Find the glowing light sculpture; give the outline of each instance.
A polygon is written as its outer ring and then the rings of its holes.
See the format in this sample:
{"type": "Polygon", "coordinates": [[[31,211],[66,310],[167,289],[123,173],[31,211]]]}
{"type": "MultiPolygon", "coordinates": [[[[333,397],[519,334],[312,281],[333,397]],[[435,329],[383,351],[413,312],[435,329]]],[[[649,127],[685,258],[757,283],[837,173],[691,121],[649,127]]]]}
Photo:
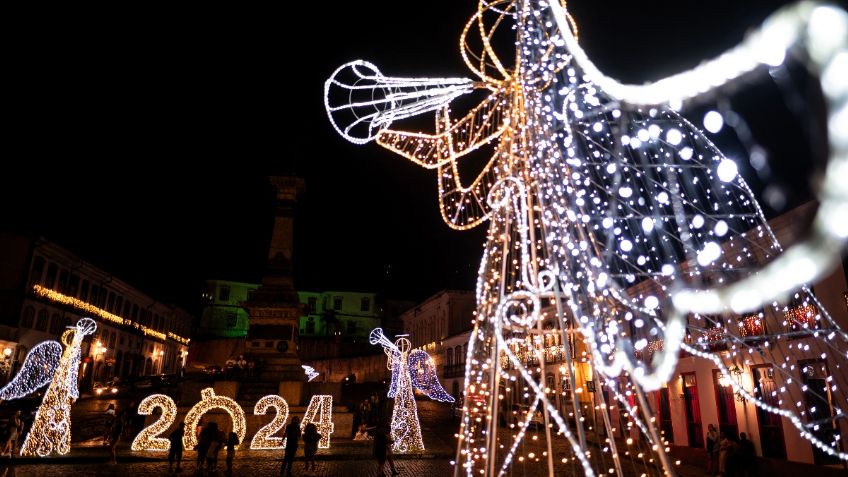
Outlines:
{"type": "Polygon", "coordinates": [[[313,395],[305,412],[301,425],[301,429],[305,429],[306,425],[311,422],[315,424],[322,437],[319,441],[319,448],[330,448],[330,435],[334,430],[334,424],[332,419],[333,405],[333,400],[332,395],[313,395]]]}
{"type": "Polygon", "coordinates": [[[302,369],[303,368],[308,380],[308,382],[310,382],[314,379],[320,374],[314,370],[315,369],[310,366],[304,365],[302,365],[302,369]]]}
{"type": "MultiPolygon", "coordinates": [[[[600,408],[605,436],[613,435],[618,425],[609,418],[606,394],[627,414],[627,427],[642,431],[645,443],[627,439],[628,452],[652,474],[657,459],[665,475],[675,475],[644,393],[661,388],[673,374],[681,349],[727,372],[731,366],[771,365],[778,391],[772,396],[753,393],[734,380],[733,389],[758,408],[785,417],[804,437],[825,453],[848,461],[840,432],[819,432],[823,426],[836,430],[846,425],[848,334],[834,322],[805,284],[825,274],[848,239],[848,190],[843,184],[848,172],[848,14],[837,8],[806,1],[777,13],[739,47],[692,70],[645,86],[622,85],[600,73],[578,45],[576,24],[560,1],[482,0],[460,36],[461,56],[479,81],[418,81],[412,108],[400,102],[397,116],[381,72],[362,60],[342,67],[325,84],[325,101],[332,125],[347,139],[359,144],[372,141],[436,173],[440,211],[447,225],[459,230],[490,222],[477,282],[477,312],[466,358],[465,398],[455,474],[500,476],[517,462],[540,462],[555,474],[553,437],[565,438],[567,452],[561,461],[579,463],[586,475],[623,472],[615,439],[595,454],[587,447],[585,416],[600,408]],[[737,167],[703,133],[676,112],[705,92],[738,82],[741,76],[766,66],[784,67],[790,47],[804,52],[805,65],[819,78],[827,104],[830,157],[819,194],[820,204],[810,238],[784,252],[737,167]],[[550,337],[559,338],[571,394],[572,420],[561,415],[542,376],[550,337]],[[512,389],[536,398],[509,446],[502,443],[498,426],[506,395],[512,389]],[[497,29],[515,23],[516,64],[507,67],[490,44],[497,29]],[[543,415],[543,446],[539,454],[516,455],[535,412],[543,415]],[[394,121],[427,111],[435,111],[434,134],[389,129],[394,121]],[[470,90],[469,86],[490,94],[462,117],[455,118],[445,102],[470,90]],[[486,165],[469,182],[461,177],[458,161],[491,145],[486,165]],[[762,313],[765,335],[748,336],[733,313],[762,313]],[[820,402],[837,403],[830,416],[803,406],[812,391],[820,402]],[[825,389],[810,390],[799,370],[825,374],[825,389]],[[337,75],[351,65],[368,69],[352,82],[338,81],[337,75]],[[789,306],[807,310],[803,326],[786,324],[789,306]],[[351,97],[362,80],[377,99],[373,103],[351,97]],[[380,104],[375,113],[351,114],[344,124],[337,113],[380,104]],[[574,369],[591,367],[582,385],[577,387],[574,369]],[[789,357],[821,365],[794,366],[789,357]],[[611,455],[612,468],[604,464],[598,453],[611,455]],[[418,108],[420,98],[440,98],[418,108]],[[530,350],[520,357],[517,350],[529,342],[530,350]],[[577,398],[592,392],[592,402],[577,398]],[[345,97],[346,105],[330,97],[345,97]]],[[[408,340],[388,341],[379,329],[372,332],[371,344],[383,344],[393,376],[390,392],[396,399],[391,432],[415,449],[420,438],[411,387],[408,340]]],[[[706,117],[707,130],[722,128],[720,113],[706,117]]]]}
{"type": "Polygon", "coordinates": [[[169,429],[177,415],[177,407],[172,398],[163,394],[154,394],[148,396],[140,402],[137,411],[139,415],[151,415],[153,411],[157,407],[161,409],[161,414],[158,420],[145,428],[135,437],[131,445],[131,450],[136,451],[168,451],[170,448],[170,440],[158,436],[169,429]]]}
{"type": "Polygon", "coordinates": [[[387,367],[392,370],[392,379],[387,397],[394,399],[394,404],[391,423],[391,435],[394,440],[393,451],[402,453],[423,451],[424,449],[413,389],[418,389],[433,399],[445,402],[454,402],[453,398],[445,392],[438,380],[431,358],[423,350],[411,350],[411,342],[402,336],[393,343],[384,335],[381,327],[371,331],[369,340],[372,345],[381,344],[387,356],[387,367]]]}
{"type": "Polygon", "coordinates": [[[250,449],[279,449],[284,447],[285,440],[281,437],[272,437],[283,428],[289,414],[289,408],[285,399],[277,395],[267,395],[260,399],[254,406],[254,415],[265,415],[270,408],[275,409],[275,416],[268,424],[259,429],[251,440],[250,449]]]}
{"type": "Polygon", "coordinates": [[[184,421],[187,430],[183,438],[184,447],[187,449],[193,449],[197,444],[197,435],[190,431],[195,429],[200,421],[201,417],[210,410],[216,408],[225,410],[229,415],[233,423],[233,430],[237,435],[240,443],[243,443],[246,433],[246,422],[244,412],[237,402],[228,397],[216,395],[213,388],[206,388],[201,391],[201,400],[192,407],[186,415],[184,421]]]}
{"type": "Polygon", "coordinates": [[[83,339],[96,331],[96,323],[91,318],[82,318],[75,325],[64,332],[60,340],[64,347],[56,341],[41,342],[28,353],[21,370],[10,383],[0,390],[0,399],[14,399],[26,396],[48,383],[50,384],[36,413],[32,427],[21,446],[20,455],[45,457],[55,453],[65,455],[70,451],[71,435],[70,411],[73,403],[79,396],[77,385],[81,353],[80,348],[83,339]]]}

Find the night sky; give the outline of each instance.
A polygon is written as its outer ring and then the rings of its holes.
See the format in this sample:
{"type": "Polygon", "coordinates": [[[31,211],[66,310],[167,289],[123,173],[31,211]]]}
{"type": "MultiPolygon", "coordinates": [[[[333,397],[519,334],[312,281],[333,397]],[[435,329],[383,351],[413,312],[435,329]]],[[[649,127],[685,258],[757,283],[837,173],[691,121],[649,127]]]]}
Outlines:
{"type": "MultiPolygon", "coordinates": [[[[378,65],[386,76],[469,76],[456,47],[461,27],[476,7],[473,1],[445,0],[418,2],[383,1],[351,2],[284,2],[282,8],[228,5],[221,9],[167,6],[167,10],[130,10],[42,14],[19,20],[26,32],[15,39],[6,73],[6,150],[0,188],[0,228],[43,234],[158,299],[194,308],[205,278],[259,281],[270,236],[273,200],[266,176],[294,172],[306,179],[306,191],[300,198],[296,221],[296,285],[299,289],[376,291],[403,298],[421,299],[442,288],[473,289],[485,229],[456,233],[442,223],[438,210],[434,175],[372,144],[356,147],[335,134],[325,117],[322,98],[323,82],[338,65],[360,57],[378,65]],[[293,32],[305,26],[311,30],[305,36],[293,32]]],[[[641,82],[691,67],[737,43],[749,28],[759,23],[784,1],[716,1],[604,2],[571,0],[569,7],[580,26],[581,43],[602,70],[625,81],[641,82]]],[[[792,100],[765,77],[754,83],[759,89],[705,103],[705,109],[725,100],[748,116],[755,135],[771,153],[772,173],[765,182],[783,188],[788,205],[804,199],[804,184],[790,183],[808,165],[814,125],[798,128],[797,115],[786,111],[792,100]]],[[[761,187],[756,172],[742,164],[758,191],[761,187]]],[[[696,110],[689,116],[698,123],[703,110],[696,110]]],[[[728,138],[729,156],[739,150],[728,138]]],[[[805,99],[807,89],[796,88],[805,99]]]]}

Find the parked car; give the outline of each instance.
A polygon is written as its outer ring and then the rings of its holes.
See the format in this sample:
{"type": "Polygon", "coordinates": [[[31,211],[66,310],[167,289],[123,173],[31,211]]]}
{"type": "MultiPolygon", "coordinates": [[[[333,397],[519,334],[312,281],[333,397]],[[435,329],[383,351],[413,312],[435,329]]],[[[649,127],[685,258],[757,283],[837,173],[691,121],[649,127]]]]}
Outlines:
{"type": "Polygon", "coordinates": [[[112,380],[105,383],[95,382],[93,389],[95,396],[107,398],[115,397],[126,394],[129,388],[127,384],[118,380],[112,380]]]}
{"type": "Polygon", "coordinates": [[[223,369],[221,366],[217,365],[209,365],[204,368],[204,373],[211,376],[215,377],[219,376],[223,374],[223,369]]]}

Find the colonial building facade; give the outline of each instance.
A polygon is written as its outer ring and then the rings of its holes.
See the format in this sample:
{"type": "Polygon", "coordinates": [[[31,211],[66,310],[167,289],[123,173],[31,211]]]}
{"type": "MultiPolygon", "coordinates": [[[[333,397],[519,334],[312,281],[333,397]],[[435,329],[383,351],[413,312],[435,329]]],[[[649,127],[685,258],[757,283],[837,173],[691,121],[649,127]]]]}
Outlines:
{"type": "Polygon", "coordinates": [[[104,270],[89,263],[59,245],[42,238],[33,239],[19,234],[0,233],[0,261],[5,265],[0,271],[0,337],[6,358],[4,379],[10,379],[19,368],[29,350],[41,341],[58,339],[66,327],[85,316],[96,320],[98,327],[94,336],[82,345],[83,366],[79,373],[84,387],[94,381],[177,372],[184,366],[188,348],[192,316],[178,307],[159,302],[104,270]]]}

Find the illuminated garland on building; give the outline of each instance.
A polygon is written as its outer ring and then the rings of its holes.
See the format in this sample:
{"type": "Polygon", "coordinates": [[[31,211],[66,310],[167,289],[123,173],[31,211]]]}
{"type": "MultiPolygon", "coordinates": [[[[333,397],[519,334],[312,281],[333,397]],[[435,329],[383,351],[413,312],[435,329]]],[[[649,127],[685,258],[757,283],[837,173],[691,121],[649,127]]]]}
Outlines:
{"type": "MultiPolygon", "coordinates": [[[[36,456],[45,457],[55,453],[65,455],[70,451],[71,439],[71,408],[74,400],[78,398],[77,378],[81,355],[80,348],[84,337],[95,333],[96,323],[91,318],[81,318],[76,325],[63,333],[61,340],[65,347],[53,373],[51,382],[37,411],[31,428],[25,439],[20,451],[21,456],[36,456]]],[[[25,362],[20,374],[22,379],[28,380],[26,374],[39,375],[34,367],[50,363],[34,363],[25,362]]],[[[53,356],[55,352],[51,351],[38,356],[53,356]]]]}
{"type": "Polygon", "coordinates": [[[332,419],[333,407],[333,400],[332,395],[313,395],[303,417],[301,424],[301,429],[304,430],[308,423],[314,423],[321,436],[319,443],[319,448],[330,448],[330,435],[334,430],[334,424],[332,419]]]}
{"type": "Polygon", "coordinates": [[[251,440],[250,449],[280,449],[284,447],[284,438],[272,436],[283,428],[289,414],[289,408],[285,399],[277,395],[267,395],[258,400],[254,407],[254,415],[265,415],[269,408],[275,409],[275,415],[271,422],[259,429],[251,440]]]}
{"type": "Polygon", "coordinates": [[[162,412],[159,419],[141,431],[134,439],[131,445],[131,450],[136,451],[168,451],[170,448],[170,440],[166,438],[156,437],[169,429],[177,415],[177,407],[172,398],[163,394],[154,394],[146,397],[139,405],[137,411],[139,415],[151,415],[154,408],[160,408],[162,412]]]}
{"type": "MultiPolygon", "coordinates": [[[[836,325],[805,284],[820,277],[839,255],[848,234],[848,192],[842,180],[848,175],[848,16],[843,11],[806,2],[775,15],[739,47],[691,71],[645,86],[622,85],[600,73],[576,42],[576,25],[561,2],[482,0],[460,38],[461,54],[479,83],[444,80],[417,83],[382,76],[375,66],[358,61],[375,73],[359,75],[375,105],[391,105],[392,85],[415,90],[395,116],[390,109],[367,115],[352,114],[343,125],[337,113],[370,105],[352,96],[357,83],[336,80],[349,64],[337,70],[325,85],[325,102],[332,124],[346,138],[359,144],[371,140],[425,168],[436,169],[439,205],[445,223],[463,230],[490,221],[477,283],[477,309],[466,361],[465,401],[456,460],[456,474],[493,476],[507,472],[510,463],[539,462],[555,473],[552,439],[561,435],[567,442],[561,462],[579,462],[586,476],[623,472],[614,438],[599,451],[610,455],[613,467],[596,469],[586,433],[593,430],[574,396],[572,425],[561,413],[544,384],[546,357],[541,345],[547,335],[572,336],[593,372],[584,385],[609,387],[628,420],[619,431],[641,430],[649,446],[629,454],[648,469],[659,463],[667,475],[675,473],[645,393],[663,388],[673,375],[681,349],[717,364],[726,373],[730,362],[771,364],[781,384],[775,406],[750,393],[741,393],[759,408],[789,419],[810,442],[827,453],[848,461],[838,435],[826,443],[817,428],[836,425],[848,415],[837,407],[831,416],[815,422],[803,402],[811,391],[827,402],[820,390],[808,389],[788,357],[824,361],[835,375],[825,377],[833,403],[845,403],[848,335],[836,325]],[[675,111],[685,101],[729,83],[762,65],[785,68],[786,51],[795,47],[806,52],[812,72],[820,77],[828,108],[830,156],[811,237],[784,253],[738,168],[701,131],[675,111]],[[501,442],[496,422],[510,401],[507,395],[513,387],[545,414],[544,455],[516,456],[526,420],[510,445],[501,442]],[[749,337],[772,330],[786,296],[794,293],[793,302],[816,308],[816,314],[795,305],[785,319],[801,330],[795,340],[749,337]],[[462,118],[453,117],[445,102],[464,83],[487,91],[488,96],[462,118]],[[515,22],[515,67],[504,67],[490,42],[497,28],[515,22]],[[434,134],[388,129],[393,120],[435,109],[434,134]],[[480,172],[469,180],[460,176],[459,160],[488,144],[495,145],[480,172]],[[737,317],[763,309],[757,319],[737,317]],[[349,103],[332,107],[331,95],[349,103]],[[352,129],[364,126],[365,134],[351,136],[352,129]],[[700,349],[686,343],[690,337],[696,338],[700,349]],[[647,347],[650,362],[638,358],[647,347]]],[[[416,432],[406,340],[392,341],[373,331],[370,343],[383,345],[393,377],[389,394],[396,397],[391,430],[396,439],[416,432]]],[[[591,398],[602,413],[605,436],[613,436],[618,424],[609,417],[601,388],[591,398]]],[[[712,110],[704,117],[704,127],[715,134],[723,126],[722,114],[712,110]]],[[[565,367],[573,370],[577,359],[565,346],[565,367]]]]}
{"type": "MultiPolygon", "coordinates": [[[[195,430],[201,418],[209,410],[216,408],[225,410],[229,415],[233,423],[233,432],[237,434],[239,442],[243,444],[246,433],[246,422],[244,412],[237,402],[228,397],[215,395],[214,388],[206,388],[201,391],[201,400],[192,407],[186,415],[184,420],[186,430],[195,430]]],[[[183,437],[184,447],[187,449],[193,449],[197,444],[197,435],[193,432],[187,431],[183,437]]]]}
{"type": "Polygon", "coordinates": [[[120,325],[124,325],[132,327],[140,331],[146,336],[151,336],[164,341],[168,338],[182,344],[188,344],[189,339],[181,337],[171,332],[166,334],[136,322],[123,318],[77,298],[57,292],[37,284],[33,286],[33,291],[39,296],[54,302],[73,307],[85,313],[93,315],[110,322],[120,325]]]}

